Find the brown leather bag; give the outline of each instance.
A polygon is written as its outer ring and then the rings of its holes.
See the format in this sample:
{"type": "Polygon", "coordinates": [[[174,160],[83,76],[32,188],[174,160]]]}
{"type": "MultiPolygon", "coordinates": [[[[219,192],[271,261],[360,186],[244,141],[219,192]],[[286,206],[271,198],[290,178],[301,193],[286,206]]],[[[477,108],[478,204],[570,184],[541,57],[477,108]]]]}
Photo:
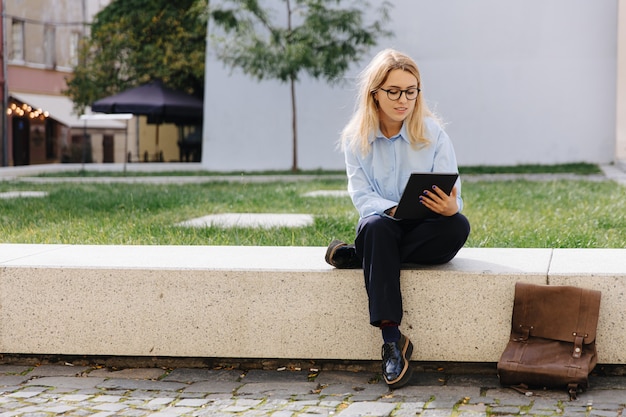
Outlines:
{"type": "Polygon", "coordinates": [[[516,285],[510,339],[497,365],[498,374],[501,384],[507,386],[558,388],[567,388],[571,399],[576,399],[577,391],[588,388],[588,376],[597,364],[596,335],[601,295],[600,291],[564,286],[537,285],[517,282],[516,285]]]}

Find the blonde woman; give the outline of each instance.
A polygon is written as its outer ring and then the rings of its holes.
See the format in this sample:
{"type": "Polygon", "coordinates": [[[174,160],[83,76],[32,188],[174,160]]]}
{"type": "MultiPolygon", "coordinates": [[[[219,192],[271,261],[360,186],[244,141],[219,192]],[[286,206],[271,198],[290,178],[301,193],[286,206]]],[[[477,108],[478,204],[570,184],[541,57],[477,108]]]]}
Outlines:
{"type": "Polygon", "coordinates": [[[438,215],[426,220],[403,220],[394,218],[396,207],[411,172],[458,172],[456,157],[451,141],[424,101],[420,74],[417,65],[409,56],[389,48],[378,53],[360,75],[358,100],[354,114],[342,132],[341,145],[345,158],[349,194],[360,215],[354,245],[335,240],[328,247],[325,261],[338,268],[363,268],[366,289],[369,301],[370,325],[380,327],[383,339],[382,356],[382,374],[388,386],[393,389],[406,385],[412,376],[409,364],[414,345],[399,329],[403,313],[400,283],[401,263],[440,264],[450,261],[465,243],[470,231],[469,221],[460,212],[463,206],[459,179],[449,196],[437,187],[424,191],[420,202],[438,215]]]}

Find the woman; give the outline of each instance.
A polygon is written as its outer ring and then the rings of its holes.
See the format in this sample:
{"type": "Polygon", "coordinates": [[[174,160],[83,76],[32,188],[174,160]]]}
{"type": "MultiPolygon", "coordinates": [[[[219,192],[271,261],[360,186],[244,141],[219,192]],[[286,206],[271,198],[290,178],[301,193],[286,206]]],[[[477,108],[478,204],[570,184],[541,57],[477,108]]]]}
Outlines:
{"type": "Polygon", "coordinates": [[[381,328],[383,341],[382,354],[382,370],[384,379],[390,388],[398,388],[410,381],[411,373],[409,363],[413,348],[411,341],[398,330],[403,314],[400,284],[401,263],[440,264],[450,261],[465,243],[470,231],[469,221],[460,213],[463,203],[459,179],[449,196],[437,187],[425,191],[420,202],[439,216],[425,220],[404,220],[394,218],[395,209],[411,172],[459,172],[452,143],[424,101],[421,91],[421,79],[417,65],[409,56],[389,48],[378,53],[360,75],[359,94],[355,113],[342,132],[341,143],[345,158],[349,194],[360,215],[354,246],[335,240],[328,247],[325,261],[338,268],[363,268],[369,304],[370,324],[381,328]]]}

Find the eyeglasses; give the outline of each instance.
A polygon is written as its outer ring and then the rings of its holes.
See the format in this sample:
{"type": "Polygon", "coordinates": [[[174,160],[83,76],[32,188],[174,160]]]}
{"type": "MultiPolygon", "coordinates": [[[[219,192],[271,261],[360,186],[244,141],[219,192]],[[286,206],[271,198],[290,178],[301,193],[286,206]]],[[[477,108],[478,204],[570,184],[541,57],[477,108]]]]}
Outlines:
{"type": "Polygon", "coordinates": [[[405,90],[391,89],[387,90],[382,88],[378,88],[386,93],[388,98],[393,101],[396,101],[400,99],[403,92],[407,100],[416,100],[421,90],[418,88],[410,88],[405,90]]]}

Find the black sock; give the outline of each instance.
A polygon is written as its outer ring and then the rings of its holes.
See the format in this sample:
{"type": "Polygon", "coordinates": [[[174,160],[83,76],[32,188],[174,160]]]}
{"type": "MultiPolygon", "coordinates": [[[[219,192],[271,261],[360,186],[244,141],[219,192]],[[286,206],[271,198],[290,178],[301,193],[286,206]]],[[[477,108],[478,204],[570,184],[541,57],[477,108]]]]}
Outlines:
{"type": "Polygon", "coordinates": [[[399,342],[401,336],[401,332],[399,330],[399,324],[395,323],[385,323],[380,326],[382,332],[382,336],[385,343],[399,342]]]}

